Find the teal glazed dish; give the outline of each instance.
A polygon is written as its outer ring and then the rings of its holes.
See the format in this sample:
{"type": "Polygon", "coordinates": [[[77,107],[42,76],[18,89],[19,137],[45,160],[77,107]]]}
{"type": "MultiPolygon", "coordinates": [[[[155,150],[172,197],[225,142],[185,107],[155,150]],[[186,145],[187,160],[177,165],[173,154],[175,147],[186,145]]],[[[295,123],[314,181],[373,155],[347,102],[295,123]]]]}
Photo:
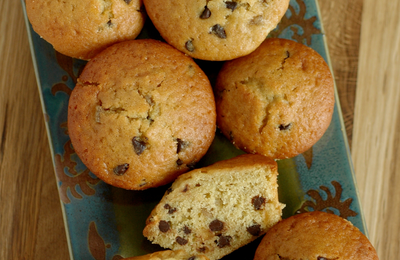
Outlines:
{"type": "MultiPolygon", "coordinates": [[[[67,122],[67,111],[69,97],[78,77],[86,62],[65,56],[55,51],[52,46],[34,32],[25,14],[33,61],[51,149],[55,173],[69,246],[71,259],[98,260],[102,259],[113,260],[150,253],[162,249],[156,245],[152,245],[142,234],[146,219],[169,186],[141,191],[129,191],[113,187],[101,181],[87,169],[75,153],[68,135],[67,122]]],[[[348,144],[337,92],[335,91],[335,108],[330,126],[322,138],[308,151],[294,158],[278,161],[280,201],[286,205],[283,214],[284,218],[306,211],[323,211],[336,214],[350,221],[367,236],[367,231],[362,213],[348,144]]],[[[319,12],[317,0],[291,0],[289,8],[278,26],[268,37],[286,38],[302,43],[314,49],[330,64],[328,52],[319,12]]],[[[207,166],[217,161],[230,158],[243,153],[237,149],[221,134],[217,132],[215,139],[207,154],[196,167],[207,166]]],[[[260,240],[255,241],[222,259],[251,259],[260,240]]],[[[196,61],[209,77],[212,85],[223,62],[196,61]]],[[[162,39],[148,18],[139,38],[149,38],[162,39]]],[[[25,6],[24,0],[20,1],[25,6]]]]}

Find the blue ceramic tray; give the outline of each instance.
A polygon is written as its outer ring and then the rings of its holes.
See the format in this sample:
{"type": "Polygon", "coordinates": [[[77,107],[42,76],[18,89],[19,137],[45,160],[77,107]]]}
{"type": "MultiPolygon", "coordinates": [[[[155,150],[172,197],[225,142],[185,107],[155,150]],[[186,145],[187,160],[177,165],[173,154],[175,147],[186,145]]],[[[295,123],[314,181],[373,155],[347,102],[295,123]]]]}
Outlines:
{"type": "MultiPolygon", "coordinates": [[[[26,19],[33,60],[46,123],[64,219],[71,259],[97,260],[104,259],[116,260],[126,257],[144,254],[162,249],[148,242],[142,235],[145,220],[162,196],[167,186],[145,191],[128,191],[109,186],[94,176],[82,163],[74,152],[67,131],[67,110],[69,95],[85,62],[67,57],[54,51],[52,46],[39,37],[26,19]]],[[[280,200],[287,205],[284,211],[284,218],[300,212],[317,210],[335,213],[349,220],[365,234],[366,230],[360,206],[350,154],[338,99],[336,93],[336,104],[331,124],[324,136],[308,151],[294,158],[279,161],[279,192],[280,200]]],[[[291,0],[289,9],[276,29],[268,36],[295,40],[311,47],[321,54],[329,64],[329,57],[316,0],[291,0]]],[[[234,147],[218,132],[210,149],[199,165],[204,166],[219,160],[230,158],[242,153],[234,147]]],[[[222,259],[252,259],[259,240],[234,252],[222,259]]],[[[203,68],[213,82],[221,63],[199,61],[199,65],[203,68]]],[[[140,38],[160,37],[148,19],[140,38]]]]}

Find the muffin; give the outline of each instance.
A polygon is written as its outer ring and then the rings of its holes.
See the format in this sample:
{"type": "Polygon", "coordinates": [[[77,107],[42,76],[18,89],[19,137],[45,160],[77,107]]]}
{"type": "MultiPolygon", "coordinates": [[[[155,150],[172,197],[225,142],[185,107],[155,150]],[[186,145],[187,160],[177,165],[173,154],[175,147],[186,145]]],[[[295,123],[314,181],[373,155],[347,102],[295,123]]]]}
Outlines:
{"type": "Polygon", "coordinates": [[[136,38],[142,29],[145,19],[141,0],[116,0],[104,1],[88,0],[84,1],[78,0],[59,1],[47,0],[26,0],[26,7],[27,15],[35,32],[52,45],[59,52],[70,57],[87,60],[92,58],[107,47],[115,43],[136,38]]]}
{"type": "Polygon", "coordinates": [[[334,108],[334,83],[332,75],[328,66],[324,60],[316,51],[304,45],[290,40],[271,38],[266,40],[256,51],[244,57],[226,62],[218,75],[215,92],[217,107],[217,125],[226,137],[239,148],[249,153],[256,153],[275,159],[291,158],[311,148],[323,135],[330,124],[334,108]]]}
{"type": "Polygon", "coordinates": [[[164,250],[166,251],[161,251],[141,256],[132,257],[126,258],[123,259],[126,260],[209,260],[208,258],[203,255],[191,255],[187,254],[184,250],[178,250],[174,251],[170,250],[164,250]]]}
{"type": "Polygon", "coordinates": [[[144,4],[149,17],[163,38],[171,45],[190,56],[198,59],[207,60],[228,60],[243,56],[252,52],[262,43],[270,31],[275,28],[285,13],[289,4],[289,0],[266,0],[262,1],[254,0],[243,1],[239,0],[231,1],[225,1],[221,0],[213,1],[203,0],[199,1],[189,0],[171,0],[163,1],[161,5],[158,0],[144,0],[144,4]]]}
{"type": "Polygon", "coordinates": [[[297,259],[320,260],[330,260],[334,259],[349,260],[379,260],[375,250],[367,238],[355,227],[348,221],[334,214],[315,211],[317,212],[312,212],[295,215],[280,222],[269,230],[262,240],[257,249],[255,255],[254,260],[288,260],[297,259]]]}
{"type": "Polygon", "coordinates": [[[184,250],[191,254],[203,254],[212,260],[218,259],[249,243],[266,232],[272,226],[280,220],[284,205],[279,202],[277,188],[277,166],[276,162],[260,155],[252,155],[246,154],[231,159],[218,162],[210,166],[194,170],[178,177],[147,219],[143,234],[151,241],[165,248],[176,250],[184,250]]]}
{"type": "Polygon", "coordinates": [[[108,184],[126,189],[141,190],[166,184],[174,180],[178,175],[191,169],[207,151],[215,135],[216,122],[215,102],[211,86],[207,77],[192,59],[165,43],[149,39],[122,42],[111,46],[87,63],[70,97],[68,109],[68,129],[74,149],[84,164],[96,175],[108,184]]]}

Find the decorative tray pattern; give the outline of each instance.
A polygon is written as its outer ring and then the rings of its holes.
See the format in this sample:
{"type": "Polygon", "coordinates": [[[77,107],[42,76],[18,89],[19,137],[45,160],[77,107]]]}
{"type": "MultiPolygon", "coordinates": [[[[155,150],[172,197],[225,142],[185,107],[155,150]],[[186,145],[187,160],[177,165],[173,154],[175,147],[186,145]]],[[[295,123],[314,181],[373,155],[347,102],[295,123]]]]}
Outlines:
{"type": "MultiPolygon", "coordinates": [[[[165,191],[169,187],[164,187],[142,191],[128,191],[110,186],[101,181],[86,168],[75,153],[68,135],[67,124],[67,110],[69,97],[79,74],[86,62],[65,56],[57,52],[34,32],[25,15],[31,47],[32,55],[49,138],[55,172],[69,245],[71,259],[99,260],[104,259],[116,260],[126,257],[144,254],[162,249],[145,239],[142,234],[146,219],[165,191]]],[[[324,136],[308,151],[294,158],[278,161],[280,201],[286,204],[283,218],[300,212],[318,210],[334,213],[349,220],[364,233],[367,233],[360,207],[353,169],[339,102],[336,94],[336,104],[331,124],[324,136]]],[[[311,47],[321,54],[329,64],[329,57],[319,14],[317,0],[291,0],[289,9],[278,26],[269,36],[291,39],[311,47]]],[[[223,159],[227,159],[242,153],[218,132],[213,144],[198,166],[204,166],[223,159]]],[[[223,258],[224,259],[251,259],[258,244],[259,239],[223,258]]],[[[197,61],[213,82],[222,62],[213,62],[197,61]]],[[[161,38],[148,19],[139,38],[161,38]]]]}

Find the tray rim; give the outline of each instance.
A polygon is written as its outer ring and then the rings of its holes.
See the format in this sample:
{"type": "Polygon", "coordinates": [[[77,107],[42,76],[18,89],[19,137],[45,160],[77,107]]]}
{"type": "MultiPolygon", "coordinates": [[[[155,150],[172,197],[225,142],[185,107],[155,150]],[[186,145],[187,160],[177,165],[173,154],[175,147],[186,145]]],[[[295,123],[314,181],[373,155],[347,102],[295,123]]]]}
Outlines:
{"type": "MultiPolygon", "coordinates": [[[[25,4],[25,0],[21,0],[22,8],[28,36],[29,46],[31,54],[32,62],[34,68],[37,85],[37,89],[38,89],[41,107],[42,107],[43,119],[45,125],[46,133],[49,144],[48,144],[50,149],[52,161],[53,168],[53,172],[57,189],[58,195],[60,191],[60,187],[57,182],[57,178],[55,170],[56,168],[54,156],[55,155],[53,146],[52,145],[52,140],[50,128],[48,123],[46,119],[47,112],[45,107],[44,98],[41,92],[40,85],[41,87],[41,80],[38,67],[37,60],[31,33],[30,27],[30,23],[27,16],[25,4]]],[[[67,220],[67,216],[64,205],[59,197],[60,206],[62,213],[65,233],[67,242],[67,246],[69,254],[70,259],[74,260],[73,255],[73,251],[69,232],[67,220]]]]}
{"type": "MultiPolygon", "coordinates": [[[[350,169],[355,191],[358,198],[360,198],[359,189],[357,183],[353,162],[350,149],[346,130],[340,100],[336,82],[330,54],[324,27],[322,20],[322,17],[320,9],[318,0],[313,0],[316,4],[318,16],[320,17],[320,21],[321,31],[323,39],[324,48],[326,52],[327,63],[329,67],[333,77],[334,81],[334,92],[336,104],[338,111],[340,124],[341,128],[341,132],[344,140],[345,146],[346,151],[349,164],[349,169],[350,169]]],[[[364,233],[367,238],[369,238],[369,235],[367,227],[363,209],[361,203],[358,203],[362,225],[364,229],[364,233]]]]}

